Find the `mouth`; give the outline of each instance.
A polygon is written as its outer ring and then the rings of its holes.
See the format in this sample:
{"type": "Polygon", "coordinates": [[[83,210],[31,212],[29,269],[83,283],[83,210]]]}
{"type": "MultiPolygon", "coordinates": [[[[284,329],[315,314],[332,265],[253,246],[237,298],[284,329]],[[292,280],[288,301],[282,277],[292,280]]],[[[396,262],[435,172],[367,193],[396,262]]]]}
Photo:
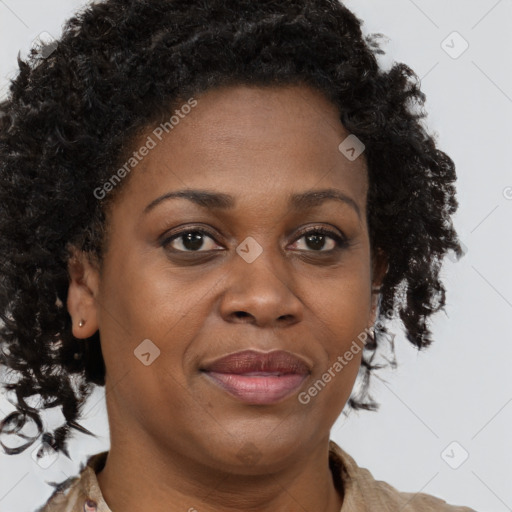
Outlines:
{"type": "Polygon", "coordinates": [[[200,369],[210,381],[232,396],[243,402],[253,404],[271,404],[279,402],[290,396],[299,389],[304,381],[311,372],[310,366],[302,359],[286,351],[260,352],[252,350],[248,350],[224,356],[207,365],[200,369]]]}

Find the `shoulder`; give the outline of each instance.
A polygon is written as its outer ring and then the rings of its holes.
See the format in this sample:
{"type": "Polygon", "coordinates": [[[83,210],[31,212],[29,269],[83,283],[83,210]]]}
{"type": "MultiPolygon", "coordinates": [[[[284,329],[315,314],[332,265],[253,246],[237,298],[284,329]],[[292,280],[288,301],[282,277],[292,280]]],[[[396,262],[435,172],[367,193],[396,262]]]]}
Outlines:
{"type": "Polygon", "coordinates": [[[66,512],[74,510],[78,505],[80,510],[98,510],[95,508],[88,507],[90,503],[96,505],[96,502],[91,499],[102,500],[101,496],[98,496],[99,490],[96,484],[96,472],[104,465],[108,452],[105,451],[91,456],[88,458],[86,463],[81,465],[78,476],[72,477],[59,484],[51,484],[55,489],[44,505],[35,511],[38,512],[66,512]]]}
{"type": "Polygon", "coordinates": [[[79,476],[68,479],[55,486],[55,489],[44,505],[36,510],[36,512],[58,512],[65,509],[65,506],[76,496],[77,484],[80,478],[79,476]]]}
{"type": "Polygon", "coordinates": [[[476,512],[469,507],[449,505],[442,499],[423,493],[410,493],[400,492],[386,482],[375,480],[372,475],[367,469],[359,467],[354,460],[335,443],[331,440],[330,445],[331,468],[338,468],[333,471],[335,480],[338,476],[345,491],[344,503],[341,512],[356,510],[366,511],[393,512],[397,510],[404,512],[476,512]]]}

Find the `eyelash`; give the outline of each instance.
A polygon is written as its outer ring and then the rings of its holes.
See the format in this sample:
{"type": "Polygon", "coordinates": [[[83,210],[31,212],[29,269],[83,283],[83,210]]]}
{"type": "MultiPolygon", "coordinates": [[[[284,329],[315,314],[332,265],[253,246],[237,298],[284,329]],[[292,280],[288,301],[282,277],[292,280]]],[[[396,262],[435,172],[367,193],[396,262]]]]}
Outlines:
{"type": "MultiPolygon", "coordinates": [[[[310,250],[305,252],[321,253],[326,254],[331,254],[342,249],[348,247],[348,240],[334,231],[319,225],[318,227],[308,228],[300,231],[294,241],[295,242],[306,236],[313,234],[319,234],[327,236],[334,240],[337,245],[335,248],[327,251],[318,251],[310,250]]],[[[167,238],[161,242],[161,246],[166,249],[173,241],[186,234],[193,233],[199,233],[203,235],[206,235],[216,242],[215,235],[208,230],[202,227],[196,227],[192,226],[178,232],[167,238]]],[[[180,253],[207,253],[212,251],[186,251],[171,249],[173,252],[180,253]]]]}

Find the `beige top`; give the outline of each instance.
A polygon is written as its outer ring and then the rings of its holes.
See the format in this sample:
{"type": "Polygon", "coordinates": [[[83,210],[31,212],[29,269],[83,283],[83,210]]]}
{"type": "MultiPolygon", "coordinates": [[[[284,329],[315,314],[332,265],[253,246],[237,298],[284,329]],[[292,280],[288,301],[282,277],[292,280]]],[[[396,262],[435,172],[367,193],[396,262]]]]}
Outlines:
{"type": "MultiPolygon", "coordinates": [[[[344,498],[341,512],[476,512],[468,507],[447,505],[445,501],[423,493],[401,493],[387,483],[375,480],[367,469],[358,467],[354,460],[335,443],[330,440],[330,466],[336,487],[344,489],[344,498]]],[[[95,474],[102,470],[109,452],[105,451],[89,457],[85,466],[78,476],[63,483],[60,488],[56,489],[45,505],[35,512],[112,512],[104,500],[95,474]]]]}

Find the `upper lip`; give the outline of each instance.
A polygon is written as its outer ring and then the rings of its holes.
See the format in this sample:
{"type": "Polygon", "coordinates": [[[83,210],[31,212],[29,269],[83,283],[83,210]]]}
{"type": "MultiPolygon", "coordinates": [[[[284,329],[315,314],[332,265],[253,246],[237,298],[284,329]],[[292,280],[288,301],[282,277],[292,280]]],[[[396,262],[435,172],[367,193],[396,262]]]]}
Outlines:
{"type": "Polygon", "coordinates": [[[293,374],[309,374],[311,369],[309,364],[301,358],[287,351],[279,350],[268,352],[261,352],[253,350],[244,350],[224,356],[209,363],[202,367],[201,370],[211,372],[235,374],[260,373],[293,374]]]}

